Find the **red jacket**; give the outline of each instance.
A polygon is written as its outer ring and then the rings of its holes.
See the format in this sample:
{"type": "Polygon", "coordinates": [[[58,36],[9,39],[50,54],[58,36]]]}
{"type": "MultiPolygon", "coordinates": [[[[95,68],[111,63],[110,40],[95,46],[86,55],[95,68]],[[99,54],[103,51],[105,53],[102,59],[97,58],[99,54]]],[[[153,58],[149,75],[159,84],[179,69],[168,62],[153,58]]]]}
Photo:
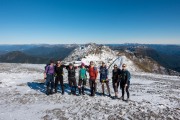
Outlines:
{"type": "Polygon", "coordinates": [[[97,68],[95,67],[90,67],[89,65],[89,73],[90,79],[94,80],[97,79],[98,73],[97,68]]]}

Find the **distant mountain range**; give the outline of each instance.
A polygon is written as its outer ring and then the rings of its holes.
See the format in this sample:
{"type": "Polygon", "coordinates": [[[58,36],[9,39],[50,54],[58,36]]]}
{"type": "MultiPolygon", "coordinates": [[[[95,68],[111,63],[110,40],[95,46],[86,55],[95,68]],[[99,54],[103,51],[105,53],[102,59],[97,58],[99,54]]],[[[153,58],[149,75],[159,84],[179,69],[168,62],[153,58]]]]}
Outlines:
{"type": "MultiPolygon", "coordinates": [[[[63,60],[73,52],[77,47],[81,46],[83,45],[73,44],[69,44],[67,45],[63,44],[55,45],[42,44],[38,45],[0,45],[0,62],[17,63],[26,63],[43,64],[48,63],[50,59],[58,60],[59,59],[63,60]]],[[[115,50],[125,54],[125,55],[130,56],[131,60],[135,55],[136,59],[136,60],[134,59],[135,63],[143,67],[142,63],[137,62],[137,60],[142,60],[143,59],[147,61],[148,60],[152,61],[152,60],[161,66],[165,67],[165,68],[174,70],[180,72],[180,45],[159,45],[151,44],[153,45],[147,44],[106,44],[104,45],[109,46],[112,50],[115,50]]],[[[86,47],[86,44],[82,46],[86,47]]],[[[146,63],[145,61],[144,64],[146,63]]]]}
{"type": "Polygon", "coordinates": [[[155,61],[160,65],[168,69],[171,69],[180,72],[180,45],[164,45],[146,44],[118,44],[120,45],[116,44],[117,45],[110,44],[112,45],[107,45],[111,47],[111,49],[116,50],[123,52],[127,50],[132,54],[138,58],[148,58],[155,61]]]}
{"type": "Polygon", "coordinates": [[[14,51],[7,53],[0,56],[0,60],[1,62],[10,63],[32,63],[36,64],[45,63],[47,62],[47,59],[46,58],[36,57],[29,55],[26,54],[20,51],[14,51]]]}
{"type": "Polygon", "coordinates": [[[44,64],[48,63],[50,59],[57,60],[62,60],[70,54],[77,46],[78,45],[50,45],[45,44],[41,45],[0,45],[0,62],[17,63],[31,63],[44,64]]]}

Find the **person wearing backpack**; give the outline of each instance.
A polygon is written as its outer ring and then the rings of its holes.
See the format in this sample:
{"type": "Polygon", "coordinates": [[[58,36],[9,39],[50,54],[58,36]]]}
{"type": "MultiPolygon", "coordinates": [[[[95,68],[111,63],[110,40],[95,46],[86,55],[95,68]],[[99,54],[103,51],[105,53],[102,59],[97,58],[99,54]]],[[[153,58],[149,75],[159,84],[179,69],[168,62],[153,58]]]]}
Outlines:
{"type": "Polygon", "coordinates": [[[102,66],[100,66],[100,71],[99,69],[100,77],[100,81],[102,85],[102,95],[104,96],[105,95],[104,90],[104,82],[106,84],[109,95],[109,98],[111,96],[110,91],[109,85],[108,74],[108,70],[104,62],[102,62],[102,66]]]}
{"type": "Polygon", "coordinates": [[[69,85],[71,89],[70,96],[72,94],[76,95],[76,90],[77,84],[75,74],[76,76],[76,72],[75,69],[76,69],[71,62],[68,67],[67,65],[66,68],[68,72],[68,77],[69,85]],[[73,89],[74,89],[74,90],[73,91],[73,89]]]}
{"type": "Polygon", "coordinates": [[[78,84],[79,94],[80,96],[82,92],[83,95],[85,95],[84,91],[86,84],[87,77],[86,72],[87,71],[83,62],[81,65],[81,67],[79,71],[79,81],[78,84]],[[81,86],[82,86],[82,87],[81,88],[81,86]]]}
{"type": "Polygon", "coordinates": [[[118,98],[118,90],[119,84],[120,80],[119,82],[120,75],[119,77],[121,71],[117,66],[115,63],[114,68],[112,71],[112,81],[113,87],[115,94],[115,99],[118,98]]]}
{"type": "Polygon", "coordinates": [[[124,100],[124,90],[126,90],[127,96],[127,102],[129,99],[129,95],[130,97],[129,93],[130,81],[131,76],[130,73],[126,68],[127,67],[126,64],[123,64],[122,66],[122,70],[120,74],[121,79],[120,84],[120,86],[122,90],[122,100],[124,100]]]}
{"type": "Polygon", "coordinates": [[[58,63],[57,64],[55,68],[56,77],[55,78],[55,93],[57,93],[58,82],[59,83],[60,82],[62,93],[63,96],[64,94],[64,89],[63,76],[64,73],[63,72],[64,65],[62,65],[60,60],[56,62],[58,63]]]}
{"type": "Polygon", "coordinates": [[[46,73],[44,75],[46,79],[46,94],[48,95],[53,93],[54,83],[54,75],[55,71],[54,66],[54,62],[52,59],[50,62],[50,65],[47,66],[44,73],[46,73]],[[51,89],[48,88],[51,87],[51,89]]]}
{"type": "Polygon", "coordinates": [[[95,96],[96,89],[97,85],[97,79],[98,73],[97,69],[94,65],[94,63],[92,60],[90,63],[90,67],[89,65],[88,70],[90,78],[89,80],[91,92],[91,96],[95,96]]]}

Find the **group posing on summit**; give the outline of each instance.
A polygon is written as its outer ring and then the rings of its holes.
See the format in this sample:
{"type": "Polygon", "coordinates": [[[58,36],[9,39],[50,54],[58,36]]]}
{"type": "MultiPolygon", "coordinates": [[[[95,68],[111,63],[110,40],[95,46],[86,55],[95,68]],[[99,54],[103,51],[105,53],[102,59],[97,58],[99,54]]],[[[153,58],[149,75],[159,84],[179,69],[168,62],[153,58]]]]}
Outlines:
{"type": "MultiPolygon", "coordinates": [[[[46,80],[45,85],[46,83],[46,93],[47,95],[55,93],[59,92],[58,91],[58,83],[60,83],[61,89],[61,93],[63,96],[65,91],[64,84],[64,80],[63,75],[64,77],[63,69],[66,69],[68,72],[68,82],[70,89],[70,93],[68,94],[79,95],[85,95],[86,86],[88,78],[87,79],[87,74],[89,74],[89,82],[90,92],[90,96],[95,96],[97,92],[98,74],[100,74],[99,82],[101,83],[102,89],[102,95],[105,96],[105,85],[106,85],[109,97],[113,97],[111,95],[109,84],[110,79],[108,77],[109,71],[104,61],[102,64],[99,69],[95,66],[93,61],[91,61],[89,66],[88,66],[83,63],[79,66],[75,66],[71,63],[68,65],[63,65],[61,61],[59,60],[55,65],[53,61],[51,59],[50,64],[48,64],[45,68],[44,77],[46,80]],[[76,76],[76,71],[79,70],[79,76],[78,83],[77,85],[76,76]],[[76,94],[77,88],[78,90],[78,94],[76,94]]],[[[123,64],[121,69],[115,64],[113,69],[112,72],[112,85],[114,90],[115,96],[112,98],[118,98],[118,93],[119,85],[122,92],[122,96],[121,97],[123,101],[124,99],[124,94],[126,90],[127,96],[127,100],[129,100],[130,94],[129,95],[130,80],[131,76],[129,71],[126,68],[126,64],[123,64]]]]}

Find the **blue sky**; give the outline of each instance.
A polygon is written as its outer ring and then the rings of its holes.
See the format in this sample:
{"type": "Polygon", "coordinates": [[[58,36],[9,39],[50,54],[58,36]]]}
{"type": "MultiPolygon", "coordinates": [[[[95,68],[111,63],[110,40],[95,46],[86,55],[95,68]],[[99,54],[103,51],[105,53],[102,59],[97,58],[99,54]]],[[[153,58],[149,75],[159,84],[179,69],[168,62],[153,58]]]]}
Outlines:
{"type": "Polygon", "coordinates": [[[87,43],[91,42],[100,43],[152,43],[157,44],[180,44],[180,0],[0,0],[0,44],[30,44],[47,43],[51,44],[80,43],[87,43]]]}

